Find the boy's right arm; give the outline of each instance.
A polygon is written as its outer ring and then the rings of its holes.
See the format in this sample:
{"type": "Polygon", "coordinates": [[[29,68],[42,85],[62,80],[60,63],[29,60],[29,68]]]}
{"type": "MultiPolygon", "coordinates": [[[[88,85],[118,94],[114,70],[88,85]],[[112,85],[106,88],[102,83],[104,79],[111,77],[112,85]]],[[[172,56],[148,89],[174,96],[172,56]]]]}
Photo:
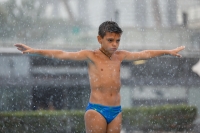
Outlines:
{"type": "Polygon", "coordinates": [[[76,52],[67,52],[60,50],[52,50],[36,49],[32,48],[24,44],[15,44],[15,45],[19,51],[20,50],[23,54],[37,54],[48,57],[53,58],[68,60],[87,60],[88,58],[87,54],[88,52],[89,51],[84,51],[84,50],[76,52]]]}

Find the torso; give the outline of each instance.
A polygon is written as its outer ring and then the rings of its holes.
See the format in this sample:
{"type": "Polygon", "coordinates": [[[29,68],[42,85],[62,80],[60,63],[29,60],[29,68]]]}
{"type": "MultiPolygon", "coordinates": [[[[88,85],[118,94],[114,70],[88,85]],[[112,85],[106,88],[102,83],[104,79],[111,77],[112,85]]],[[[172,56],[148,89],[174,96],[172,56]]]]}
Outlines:
{"type": "Polygon", "coordinates": [[[88,62],[88,69],[90,84],[91,89],[90,102],[93,103],[105,105],[110,106],[116,106],[120,105],[120,89],[121,85],[120,76],[120,67],[122,60],[122,58],[119,53],[121,53],[117,51],[112,55],[111,59],[104,55],[99,51],[98,50],[93,52],[90,58],[90,60],[92,61],[88,62]]]}

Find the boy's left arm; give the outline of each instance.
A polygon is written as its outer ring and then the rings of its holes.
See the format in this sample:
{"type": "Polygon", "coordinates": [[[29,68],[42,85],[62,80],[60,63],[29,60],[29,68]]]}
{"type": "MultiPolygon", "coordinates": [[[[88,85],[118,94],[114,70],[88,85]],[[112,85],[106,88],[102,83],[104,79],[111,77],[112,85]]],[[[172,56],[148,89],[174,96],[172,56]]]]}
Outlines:
{"type": "Polygon", "coordinates": [[[181,46],[174,49],[170,50],[146,50],[139,52],[132,52],[124,51],[125,55],[124,60],[130,60],[128,61],[135,60],[147,59],[151,58],[164,55],[170,55],[180,57],[182,56],[178,53],[181,51],[186,48],[184,47],[186,46],[181,46]]]}

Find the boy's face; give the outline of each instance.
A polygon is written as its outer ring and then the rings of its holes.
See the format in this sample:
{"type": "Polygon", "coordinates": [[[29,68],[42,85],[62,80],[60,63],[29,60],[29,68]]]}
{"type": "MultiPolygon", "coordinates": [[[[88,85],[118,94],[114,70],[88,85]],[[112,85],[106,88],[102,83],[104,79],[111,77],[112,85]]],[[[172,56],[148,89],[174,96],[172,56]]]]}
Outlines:
{"type": "Polygon", "coordinates": [[[97,36],[98,40],[98,41],[101,45],[102,48],[108,52],[112,54],[113,53],[118,49],[120,42],[120,40],[121,34],[106,32],[106,35],[102,38],[101,36],[97,36]]]}

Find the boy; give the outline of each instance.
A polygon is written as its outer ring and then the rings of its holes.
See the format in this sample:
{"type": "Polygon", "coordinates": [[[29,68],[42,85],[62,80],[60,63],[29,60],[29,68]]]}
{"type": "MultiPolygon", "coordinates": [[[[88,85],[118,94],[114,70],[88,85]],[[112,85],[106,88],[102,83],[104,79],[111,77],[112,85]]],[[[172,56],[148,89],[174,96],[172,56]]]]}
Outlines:
{"type": "Polygon", "coordinates": [[[117,50],[119,46],[121,37],[122,31],[118,24],[112,21],[106,21],[99,26],[99,30],[97,38],[99,43],[101,47],[96,50],[83,50],[76,52],[66,52],[59,50],[52,50],[34,49],[23,44],[15,44],[18,50],[22,51],[24,53],[39,54],[44,56],[66,60],[70,60],[85,61],[88,63],[88,69],[89,77],[91,92],[89,102],[84,116],[86,131],[88,133],[120,133],[122,120],[122,116],[120,102],[120,88],[121,84],[120,79],[120,65],[123,60],[130,61],[142,59],[147,59],[167,54],[170,55],[181,57],[178,53],[186,47],[182,46],[175,49],[169,50],[147,50],[139,52],[131,52],[123,50],[117,50]]]}

